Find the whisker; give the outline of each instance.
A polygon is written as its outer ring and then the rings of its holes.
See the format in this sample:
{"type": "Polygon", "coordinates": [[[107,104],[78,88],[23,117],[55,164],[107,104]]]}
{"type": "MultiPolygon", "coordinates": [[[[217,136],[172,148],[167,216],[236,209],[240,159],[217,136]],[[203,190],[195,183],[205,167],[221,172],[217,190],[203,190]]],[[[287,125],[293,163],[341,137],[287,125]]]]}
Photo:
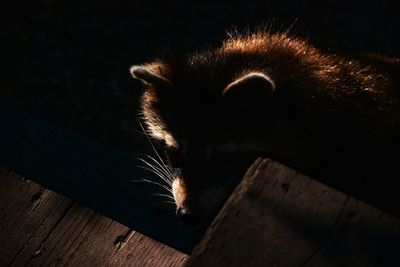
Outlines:
{"type": "MultiPolygon", "coordinates": [[[[171,173],[166,172],[166,170],[160,166],[160,168],[154,165],[142,158],[137,158],[151,168],[156,170],[163,174],[166,178],[172,182],[173,180],[173,176],[169,174],[171,173]]],[[[143,156],[147,156],[149,155],[145,155],[143,156]]],[[[158,161],[157,164],[159,164],[158,161]]]]}
{"type": "Polygon", "coordinates": [[[153,193],[153,196],[166,197],[173,200],[175,199],[170,195],[158,193],[153,193]]]}
{"type": "MultiPolygon", "coordinates": [[[[139,119],[139,124],[146,136],[146,137],[150,144],[160,161],[165,167],[166,165],[165,163],[155,148],[145,129],[139,119]]],[[[172,176],[172,173],[171,174],[172,176]]]]}
{"type": "Polygon", "coordinates": [[[139,157],[137,158],[151,168],[160,172],[161,173],[166,175],[169,176],[169,174],[167,173],[161,168],[153,164],[142,158],[139,157]]]}
{"type": "Polygon", "coordinates": [[[146,167],[146,166],[137,165],[137,167],[145,170],[150,172],[154,174],[158,177],[169,186],[171,186],[171,183],[170,182],[165,180],[165,178],[160,175],[160,174],[155,171],[151,169],[146,167]]]}
{"type": "MultiPolygon", "coordinates": [[[[170,170],[169,170],[168,166],[163,166],[155,159],[149,155],[144,154],[144,156],[148,157],[151,160],[156,163],[159,167],[160,168],[162,169],[164,174],[168,177],[169,177],[172,182],[174,176],[170,170]]],[[[147,163],[153,165],[154,167],[154,165],[146,161],[147,163]]],[[[139,159],[144,160],[144,159],[139,158],[139,159]]]]}
{"type": "Polygon", "coordinates": [[[172,174],[172,173],[170,169],[169,168],[170,166],[165,164],[166,163],[162,162],[163,164],[162,164],[159,162],[153,157],[149,155],[145,154],[144,156],[145,156],[152,160],[156,163],[162,168],[166,168],[164,169],[169,172],[169,174],[173,175],[172,174]]]}
{"type": "Polygon", "coordinates": [[[171,201],[163,201],[163,203],[169,204],[173,204],[171,205],[176,206],[175,202],[171,201]]]}
{"type": "Polygon", "coordinates": [[[162,184],[156,182],[148,179],[143,179],[139,180],[131,180],[131,182],[145,182],[157,185],[165,189],[172,194],[172,190],[166,186],[162,184]]]}
{"type": "Polygon", "coordinates": [[[157,176],[161,178],[162,178],[162,180],[167,182],[167,184],[170,184],[168,179],[167,181],[163,174],[159,172],[159,171],[148,167],[143,165],[135,165],[140,168],[151,172],[157,176]]]}
{"type": "Polygon", "coordinates": [[[166,185],[171,185],[171,182],[165,177],[160,173],[152,169],[145,166],[139,165],[137,165],[137,167],[147,170],[153,173],[154,174],[155,174],[159,177],[165,182],[168,184],[166,185]]]}

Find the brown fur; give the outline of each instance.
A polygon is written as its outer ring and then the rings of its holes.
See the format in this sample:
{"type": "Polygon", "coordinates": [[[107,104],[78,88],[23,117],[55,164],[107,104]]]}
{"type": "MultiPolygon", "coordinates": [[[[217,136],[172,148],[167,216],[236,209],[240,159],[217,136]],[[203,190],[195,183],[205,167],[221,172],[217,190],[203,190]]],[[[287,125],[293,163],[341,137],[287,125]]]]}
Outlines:
{"type": "Polygon", "coordinates": [[[264,151],[254,150],[249,159],[258,156],[268,156],[347,192],[400,215],[400,207],[392,202],[398,189],[392,190],[397,178],[390,174],[396,167],[398,156],[392,156],[400,150],[400,96],[398,78],[400,67],[400,59],[374,55],[350,58],[332,53],[326,53],[310,45],[307,41],[292,37],[285,33],[271,33],[259,30],[256,34],[231,36],[220,48],[203,51],[187,56],[162,59],[143,67],[153,73],[170,81],[171,87],[149,83],[142,99],[142,114],[150,133],[154,138],[164,141],[167,146],[179,154],[182,162],[176,167],[182,170],[181,179],[185,180],[187,197],[194,199],[212,183],[223,184],[228,177],[224,170],[232,168],[232,162],[243,162],[246,167],[250,161],[239,157],[231,162],[217,158],[207,159],[204,155],[204,147],[244,141],[255,144],[264,151]],[[225,99],[222,94],[226,86],[249,72],[263,72],[275,82],[276,89],[271,95],[249,88],[239,89],[237,94],[225,99]],[[190,144],[187,153],[182,154],[181,139],[190,144]]]}

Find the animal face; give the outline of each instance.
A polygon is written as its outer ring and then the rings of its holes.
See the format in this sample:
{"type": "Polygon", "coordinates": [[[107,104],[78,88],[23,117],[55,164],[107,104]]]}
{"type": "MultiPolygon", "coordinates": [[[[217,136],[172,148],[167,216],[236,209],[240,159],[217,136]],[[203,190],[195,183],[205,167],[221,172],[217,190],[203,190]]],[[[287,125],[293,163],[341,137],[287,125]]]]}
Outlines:
{"type": "Polygon", "coordinates": [[[253,35],[227,39],[221,47],[184,56],[171,56],[147,64],[131,67],[131,75],[144,83],[145,89],[141,100],[142,118],[151,139],[160,141],[169,159],[172,171],[169,180],[178,216],[183,220],[189,221],[202,215],[215,212],[220,207],[244,172],[258,156],[272,157],[278,161],[282,159],[292,167],[307,166],[311,158],[306,155],[310,149],[305,137],[311,132],[306,130],[309,123],[300,117],[313,118],[306,114],[313,111],[305,109],[305,101],[313,96],[310,88],[317,90],[327,77],[325,69],[334,70],[327,62],[326,57],[321,55],[304,41],[289,37],[285,34],[271,34],[267,32],[261,32],[253,35]],[[303,151],[300,157],[299,151],[303,151]]]}
{"type": "Polygon", "coordinates": [[[265,106],[257,106],[261,103],[268,106],[268,101],[276,87],[272,79],[264,72],[246,70],[242,70],[225,82],[204,74],[200,83],[195,82],[199,70],[187,68],[173,79],[168,76],[166,66],[159,63],[131,67],[131,72],[134,77],[144,82],[147,86],[142,98],[142,115],[150,137],[161,142],[167,155],[170,171],[171,190],[176,206],[176,214],[183,221],[193,221],[206,215],[215,213],[221,206],[245,171],[261,152],[265,153],[271,148],[273,141],[273,132],[266,132],[264,125],[256,135],[261,110],[265,111],[265,106]]]}

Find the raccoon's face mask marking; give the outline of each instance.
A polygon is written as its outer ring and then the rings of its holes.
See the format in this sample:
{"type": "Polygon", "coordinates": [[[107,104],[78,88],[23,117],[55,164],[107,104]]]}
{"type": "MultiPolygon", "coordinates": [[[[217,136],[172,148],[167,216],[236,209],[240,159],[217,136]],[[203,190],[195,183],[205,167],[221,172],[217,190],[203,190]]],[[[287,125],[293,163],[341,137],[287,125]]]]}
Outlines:
{"type": "Polygon", "coordinates": [[[261,151],[267,151],[271,145],[271,139],[256,140],[251,134],[254,130],[249,124],[251,116],[259,111],[254,106],[254,98],[259,103],[267,100],[273,93],[276,87],[272,79],[265,73],[248,71],[236,76],[224,86],[208,91],[204,88],[197,88],[193,85],[182,86],[182,82],[178,82],[178,86],[168,78],[169,72],[166,67],[158,63],[131,67],[131,73],[133,77],[142,81],[147,87],[142,99],[142,113],[150,136],[163,142],[166,146],[167,153],[171,167],[175,170],[171,188],[176,207],[177,216],[183,221],[190,222],[210,213],[215,213],[221,206],[251,163],[255,160],[261,151]]]}
{"type": "Polygon", "coordinates": [[[200,217],[215,213],[219,209],[248,167],[256,158],[254,152],[242,150],[243,146],[230,143],[226,145],[213,145],[207,144],[197,147],[193,147],[189,141],[186,151],[173,148],[168,154],[172,165],[179,169],[179,175],[176,176],[172,184],[172,192],[174,197],[177,210],[177,216],[182,220],[186,222],[194,221],[200,217]]]}

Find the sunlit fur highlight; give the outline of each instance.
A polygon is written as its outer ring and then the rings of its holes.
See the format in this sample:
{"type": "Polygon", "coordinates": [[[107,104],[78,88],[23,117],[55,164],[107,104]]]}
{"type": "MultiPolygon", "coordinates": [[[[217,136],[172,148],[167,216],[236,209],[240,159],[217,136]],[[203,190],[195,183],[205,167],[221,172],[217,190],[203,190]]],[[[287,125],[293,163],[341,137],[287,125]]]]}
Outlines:
{"type": "MultiPolygon", "coordinates": [[[[360,105],[358,110],[352,111],[363,114],[363,118],[371,123],[371,129],[380,129],[398,124],[400,120],[395,111],[399,109],[400,104],[397,98],[392,98],[392,92],[384,89],[393,87],[392,81],[388,79],[384,72],[379,71],[372,66],[357,59],[348,59],[342,56],[325,53],[310,45],[307,41],[291,36],[287,33],[271,33],[266,30],[261,30],[252,34],[244,34],[232,33],[219,49],[196,53],[188,57],[186,65],[196,71],[197,66],[207,66],[211,69],[218,64],[233,55],[248,56],[262,61],[262,66],[268,66],[268,76],[275,82],[277,87],[285,86],[289,79],[296,82],[296,88],[310,98],[321,97],[326,101],[338,103],[337,111],[340,112],[340,105],[345,105],[353,101],[352,98],[374,99],[374,103],[370,102],[364,106],[360,105]],[[381,103],[385,103],[385,108],[380,107],[381,103]]],[[[152,107],[152,103],[158,102],[158,94],[150,84],[142,99],[142,112],[145,122],[154,138],[164,140],[169,146],[179,146],[152,107]]],[[[169,80],[174,76],[174,64],[168,60],[144,65],[157,74],[169,80]]],[[[388,62],[394,66],[400,66],[400,58],[389,59],[379,55],[372,55],[369,57],[388,62]]],[[[248,62],[244,59],[239,59],[243,61],[243,66],[249,65],[249,71],[264,71],[256,66],[261,62],[248,62]]],[[[206,71],[201,68],[199,72],[206,71]]],[[[238,70],[242,72],[247,70],[238,70]]],[[[199,75],[199,79],[203,78],[199,75]]]]}
{"type": "Polygon", "coordinates": [[[176,206],[179,207],[180,207],[184,204],[187,199],[187,191],[186,186],[183,180],[178,177],[172,183],[172,193],[174,197],[176,206]]]}
{"type": "Polygon", "coordinates": [[[246,80],[257,79],[262,79],[266,82],[270,83],[272,91],[275,90],[276,86],[275,83],[267,74],[259,72],[249,72],[251,73],[246,73],[242,75],[241,75],[235,80],[232,83],[228,84],[222,92],[222,95],[226,94],[228,91],[240,84],[246,82],[246,80]]]}

